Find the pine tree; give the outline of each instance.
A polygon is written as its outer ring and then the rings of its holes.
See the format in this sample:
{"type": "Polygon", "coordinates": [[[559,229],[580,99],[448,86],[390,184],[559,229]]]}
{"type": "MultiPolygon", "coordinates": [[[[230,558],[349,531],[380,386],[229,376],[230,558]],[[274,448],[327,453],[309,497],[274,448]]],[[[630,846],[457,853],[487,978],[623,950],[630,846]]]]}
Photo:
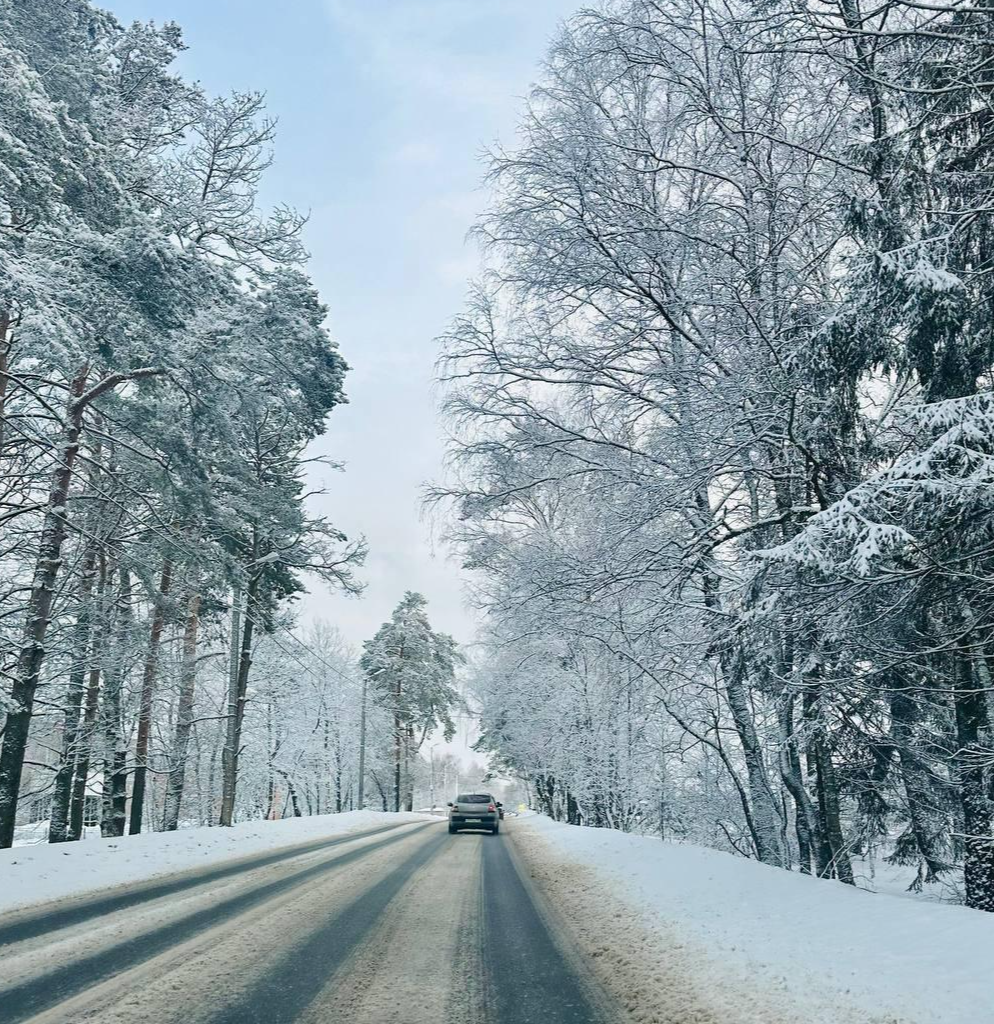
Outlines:
{"type": "Polygon", "coordinates": [[[381,706],[388,709],[393,719],[393,802],[395,811],[413,809],[413,791],[410,780],[409,761],[433,731],[440,729],[447,741],[456,733],[450,712],[460,703],[453,685],[456,667],[463,660],[454,641],[448,634],[435,632],[431,627],[426,612],[427,602],[422,595],[408,591],[394,611],[389,622],[383,624],[372,639],[366,642],[360,664],[367,676],[381,706]]]}

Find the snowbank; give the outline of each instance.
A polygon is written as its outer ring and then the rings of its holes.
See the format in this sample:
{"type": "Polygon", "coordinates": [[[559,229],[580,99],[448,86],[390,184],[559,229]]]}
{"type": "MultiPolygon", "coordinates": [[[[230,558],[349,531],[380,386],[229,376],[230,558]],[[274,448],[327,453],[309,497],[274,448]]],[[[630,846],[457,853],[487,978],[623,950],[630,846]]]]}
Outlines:
{"type": "Polygon", "coordinates": [[[0,912],[36,903],[73,896],[116,885],[140,881],[161,875],[210,865],[222,861],[356,831],[392,824],[435,819],[416,813],[388,813],[366,810],[272,821],[248,820],[230,828],[202,827],[163,833],[151,833],[107,839],[90,837],[81,842],[52,845],[20,846],[0,851],[0,912]]]}
{"type": "MultiPolygon", "coordinates": [[[[679,1019],[744,1021],[804,1021],[808,1024],[879,1021],[924,1024],[980,1024],[994,1021],[994,916],[966,909],[872,893],[778,869],[704,848],[671,844],[609,830],[568,826],[538,815],[521,820],[513,832],[538,880],[543,880],[542,860],[559,860],[558,876],[569,880],[559,893],[569,893],[584,916],[598,921],[599,892],[608,901],[600,923],[621,905],[625,919],[636,924],[627,956],[655,962],[664,981],[674,955],[680,956],[681,971],[692,971],[715,1013],[679,1019]],[[563,871],[563,860],[581,870],[563,871]]],[[[638,1020],[660,1020],[648,1010],[638,1020]]],[[[605,931],[604,952],[613,944],[605,931]]]]}

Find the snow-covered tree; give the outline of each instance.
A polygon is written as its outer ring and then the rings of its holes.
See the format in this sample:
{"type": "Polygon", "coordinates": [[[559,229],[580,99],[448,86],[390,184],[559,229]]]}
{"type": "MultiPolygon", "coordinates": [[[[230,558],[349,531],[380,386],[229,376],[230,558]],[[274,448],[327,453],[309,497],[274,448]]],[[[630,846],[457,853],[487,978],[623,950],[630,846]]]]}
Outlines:
{"type": "Polygon", "coordinates": [[[858,4],[696,4],[620,0],[573,17],[556,43],[527,111],[517,148],[491,157],[492,202],[477,231],[490,255],[490,270],[442,342],[447,410],[456,429],[453,482],[434,493],[456,504],[452,535],[462,545],[486,619],[485,658],[475,674],[484,710],[484,743],[535,786],[545,808],[573,819],[603,822],[628,750],[613,730],[622,694],[634,693],[633,726],[645,749],[629,787],[649,812],[617,819],[664,832],[675,825],[763,861],[854,881],[853,857],[882,845],[894,859],[920,863],[918,884],[965,865],[969,905],[991,908],[990,729],[983,470],[989,439],[985,390],[991,377],[988,14],[959,3],[925,8],[895,0],[862,15],[858,4]]]}
{"type": "Polygon", "coordinates": [[[4,74],[0,92],[0,512],[2,526],[0,616],[4,724],[0,763],[0,845],[10,845],[20,796],[51,797],[51,839],[78,838],[89,777],[100,769],[105,833],[123,833],[131,778],[130,831],[146,826],[145,797],[152,763],[168,776],[166,824],[178,822],[202,703],[199,677],[221,652],[201,648],[225,637],[231,652],[228,707],[214,710],[224,724],[222,820],[233,819],[242,726],[255,641],[280,623],[283,607],[314,573],[350,590],[363,547],[307,513],[303,452],[343,396],[345,364],[324,327],[325,311],[302,267],[301,217],[287,208],[263,209],[257,199],[275,131],[257,94],[214,99],[175,75],[170,65],[183,44],[177,26],[122,25],[82,0],[4,5],[0,13],[4,74]]]}
{"type": "Polygon", "coordinates": [[[410,769],[411,758],[420,750],[429,734],[440,729],[446,741],[456,733],[450,712],[460,703],[454,684],[455,671],[462,657],[452,636],[432,630],[426,611],[427,602],[421,594],[408,592],[373,638],[365,643],[360,663],[372,686],[379,706],[389,711],[393,720],[393,807],[394,811],[413,809],[413,786],[410,769]]]}

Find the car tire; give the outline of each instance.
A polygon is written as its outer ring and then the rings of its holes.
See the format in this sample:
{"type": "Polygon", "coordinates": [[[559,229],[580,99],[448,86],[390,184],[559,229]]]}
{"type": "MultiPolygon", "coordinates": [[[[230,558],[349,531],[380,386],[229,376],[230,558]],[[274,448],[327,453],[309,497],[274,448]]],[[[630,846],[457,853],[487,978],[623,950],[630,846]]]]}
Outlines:
{"type": "Polygon", "coordinates": [[[491,834],[493,835],[497,835],[499,831],[499,827],[500,826],[496,825],[491,829],[491,834]]]}
{"type": "Polygon", "coordinates": [[[450,824],[448,827],[448,832],[451,836],[451,834],[456,834],[458,830],[453,826],[450,824]]]}

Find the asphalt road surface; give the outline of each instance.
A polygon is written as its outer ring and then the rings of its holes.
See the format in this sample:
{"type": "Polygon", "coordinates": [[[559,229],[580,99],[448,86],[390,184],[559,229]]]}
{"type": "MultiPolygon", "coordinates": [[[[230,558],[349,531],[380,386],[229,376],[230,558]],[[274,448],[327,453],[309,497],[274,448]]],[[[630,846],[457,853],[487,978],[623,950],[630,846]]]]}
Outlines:
{"type": "Polygon", "coordinates": [[[615,1024],[617,1017],[517,865],[511,836],[465,833],[449,837],[442,822],[383,827],[119,889],[108,896],[59,903],[40,912],[6,915],[0,922],[0,1024],[72,1024],[83,1021],[104,1024],[528,1024],[615,1024]]]}

